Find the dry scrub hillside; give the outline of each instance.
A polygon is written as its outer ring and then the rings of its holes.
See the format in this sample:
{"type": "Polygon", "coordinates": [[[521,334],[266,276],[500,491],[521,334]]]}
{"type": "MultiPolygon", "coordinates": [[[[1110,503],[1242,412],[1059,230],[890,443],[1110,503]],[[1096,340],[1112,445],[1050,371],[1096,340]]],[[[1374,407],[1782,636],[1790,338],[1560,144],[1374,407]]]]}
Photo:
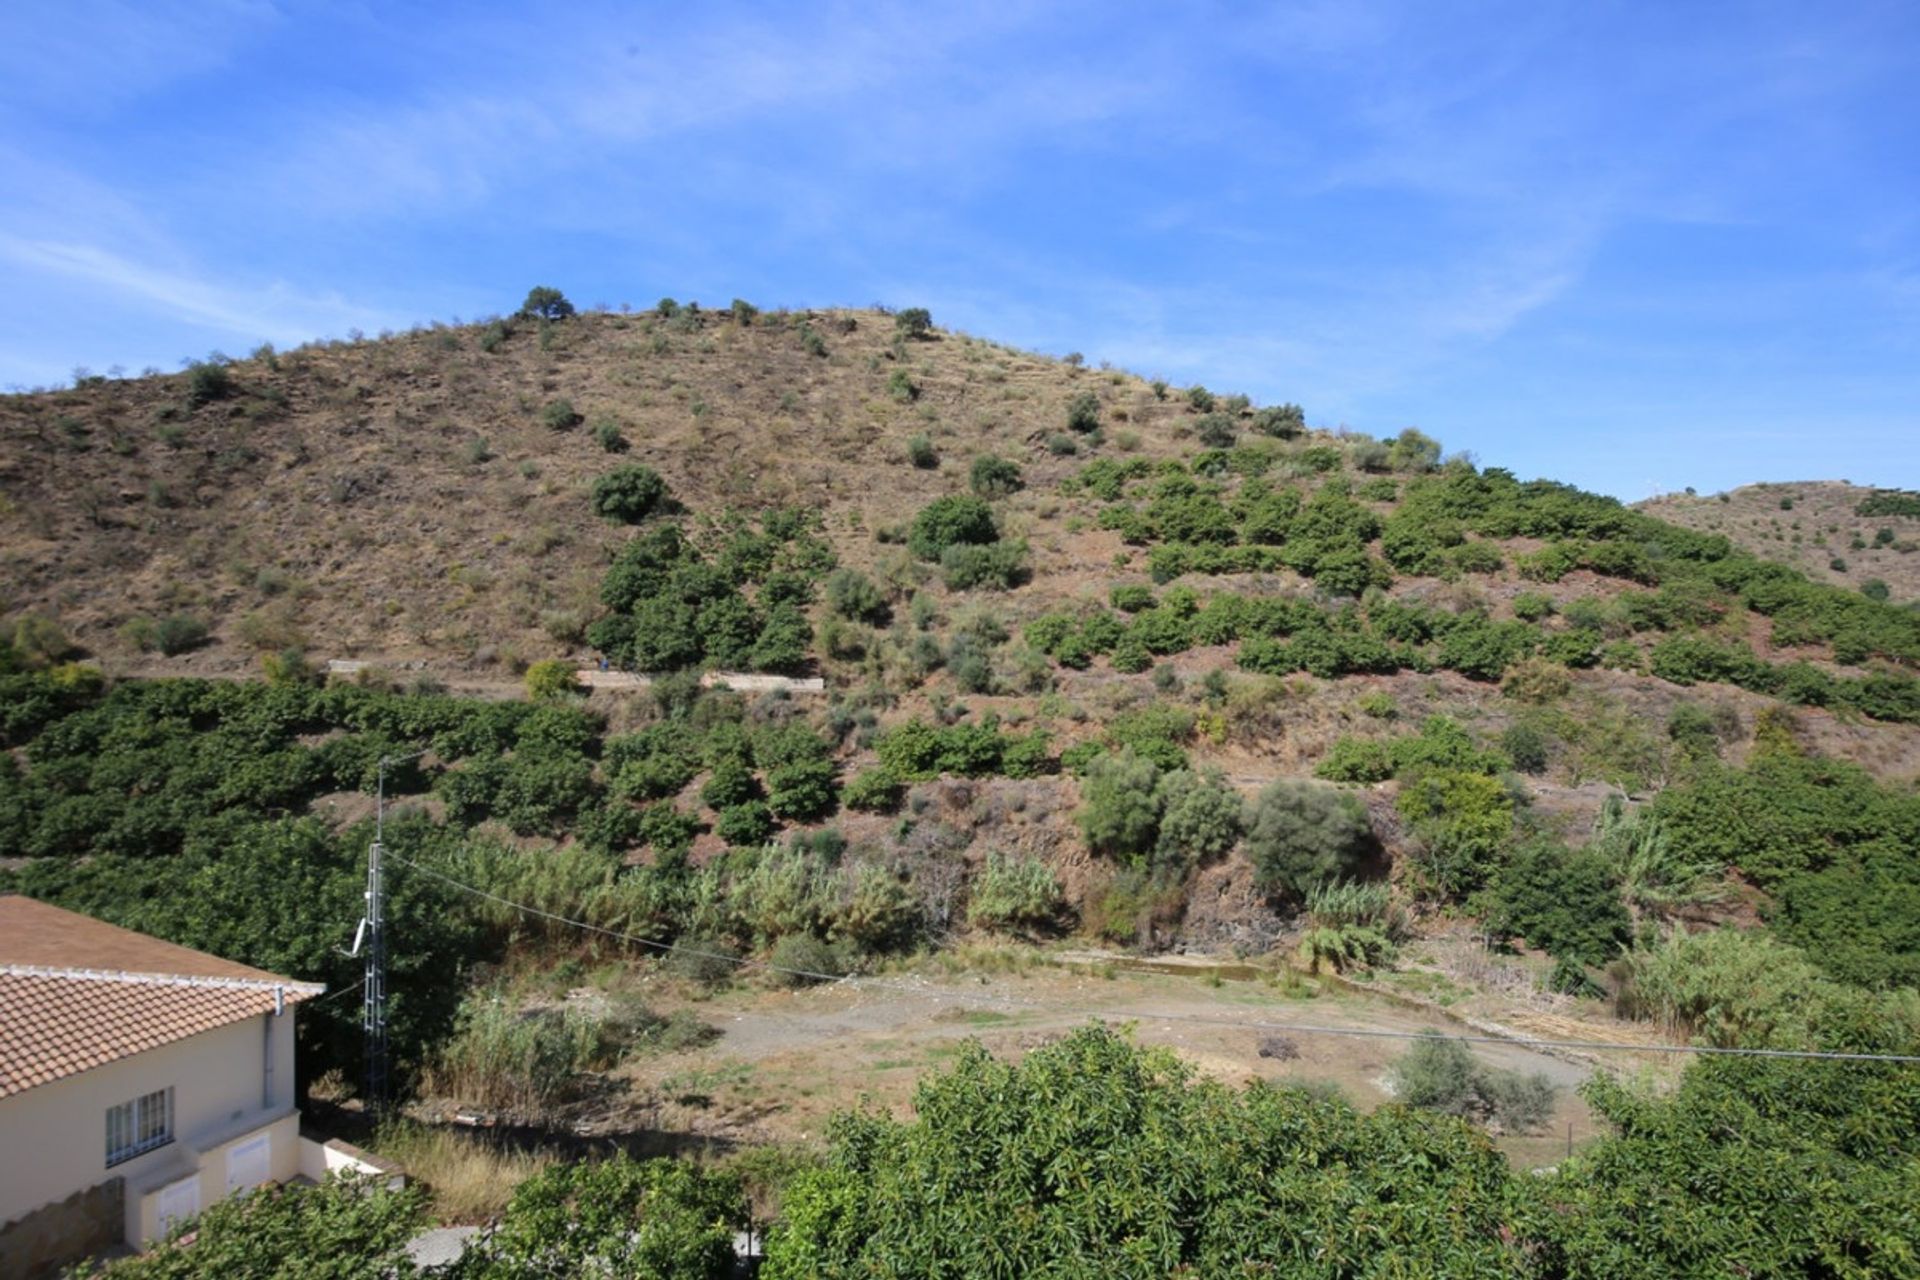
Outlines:
{"type": "Polygon", "coordinates": [[[593,519],[586,501],[591,480],[623,460],[654,465],[692,512],[794,503],[828,512],[827,534],[847,562],[864,565],[876,554],[872,532],[940,494],[964,489],[971,456],[996,450],[1027,467],[1030,487],[1014,510],[1038,535],[1040,590],[1069,589],[1084,548],[1060,534],[1047,493],[1084,458],[1055,458],[1045,440],[1064,429],[1067,401],[1089,389],[1102,400],[1112,446],[1169,451],[1191,412],[1136,377],[1063,363],[949,332],[902,343],[891,317],[875,311],[756,317],[587,314],[550,326],[432,328],[386,339],[316,345],[231,363],[231,392],[193,407],[191,374],[145,377],[0,400],[0,611],[48,614],[97,657],[181,671],[251,670],[256,652],[299,646],[320,657],[363,657],[447,672],[518,665],[574,648],[580,620],[597,610],[597,584],[610,552],[627,534],[593,519]],[[148,663],[121,635],[129,620],[188,613],[211,623],[214,643],[169,663],[148,663]],[[936,468],[912,466],[906,448],[925,434],[940,457],[936,468]],[[614,431],[630,448],[610,453],[601,440],[614,431]]]}
{"type": "MultiPolygon", "coordinates": [[[[728,511],[794,505],[819,512],[839,562],[871,572],[893,601],[893,632],[836,647],[824,630],[815,651],[836,691],[884,686],[908,714],[966,695],[975,709],[1051,723],[1063,741],[1096,736],[1114,715],[1160,699],[1211,710],[1216,725],[1195,748],[1242,787],[1312,769],[1339,737],[1397,736],[1430,712],[1456,716],[1485,741],[1520,723],[1551,747],[1539,800],[1579,823],[1609,787],[1658,788],[1672,752],[1665,721],[1683,701],[1711,712],[1731,758],[1742,759],[1768,698],[1723,684],[1676,685],[1647,675],[1646,651],[1657,637],[1618,609],[1607,615],[1608,668],[1550,673],[1546,692],[1453,673],[1235,678],[1232,690],[1204,692],[1200,682],[1237,661],[1232,646],[1196,646],[1129,674],[1103,656],[1080,670],[1019,647],[1023,625],[1045,614],[1104,608],[1114,586],[1151,587],[1146,549],[1103,520],[1112,510],[1064,483],[1094,459],[1193,458],[1223,418],[1277,475],[1309,489],[1341,476],[1381,516],[1428,460],[1403,466],[1367,437],[1268,438],[1256,431],[1250,405],[937,330],[912,338],[879,310],[743,315],[685,310],[429,328],[378,340],[319,344],[186,371],[0,399],[0,617],[47,616],[111,671],[256,674],[261,656],[292,648],[509,691],[532,660],[591,656],[584,629],[600,612],[599,579],[632,530],[595,519],[588,500],[593,480],[627,461],[656,467],[693,525],[728,511]],[[995,501],[1003,532],[1030,545],[1031,577],[1011,591],[952,591],[898,544],[901,526],[934,497],[968,491],[971,460],[988,452],[1018,462],[1025,487],[995,501]],[[968,688],[941,664],[963,632],[992,648],[991,688],[968,688]],[[169,658],[153,650],[151,623],[183,615],[207,624],[210,640],[169,658]],[[1068,431],[1069,405],[1091,394],[1099,429],[1068,431]]],[[[1511,622],[1520,607],[1619,601],[1636,583],[1578,566],[1544,582],[1519,570],[1543,543],[1515,536],[1455,547],[1436,577],[1396,572],[1387,596],[1415,607],[1511,622]]],[[[1807,745],[1899,778],[1920,771],[1920,729],[1811,705],[1794,714],[1807,745]]],[[[1770,620],[1735,607],[1707,629],[1716,642],[1751,647],[1761,660],[1856,674],[1803,636],[1778,644],[1770,620]]],[[[1199,591],[1340,600],[1286,567],[1179,579],[1199,591]]],[[[1845,500],[1804,485],[1790,520],[1834,522],[1845,500]]],[[[1876,570],[1913,563],[1900,550],[1853,555],[1876,570]]],[[[1700,501],[1732,516],[1753,503],[1700,501]]]]}
{"type": "Polygon", "coordinates": [[[1858,589],[1876,580],[1887,584],[1891,601],[1907,605],[1920,599],[1920,514],[1876,513],[1871,500],[1879,490],[1840,481],[1753,484],[1715,495],[1667,494],[1635,505],[1648,514],[1688,528],[1724,535],[1753,554],[1793,565],[1815,580],[1858,589]]]}

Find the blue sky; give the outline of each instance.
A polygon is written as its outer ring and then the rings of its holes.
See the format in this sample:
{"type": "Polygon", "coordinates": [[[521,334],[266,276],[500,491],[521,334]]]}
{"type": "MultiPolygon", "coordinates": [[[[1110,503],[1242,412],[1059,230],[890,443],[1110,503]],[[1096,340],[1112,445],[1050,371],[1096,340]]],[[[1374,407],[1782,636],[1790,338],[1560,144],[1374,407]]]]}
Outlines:
{"type": "Polygon", "coordinates": [[[183,356],[512,310],[532,283],[557,284],[577,302],[646,305],[661,296],[777,305],[927,305],[939,323],[1015,344],[1306,407],[1310,422],[1386,434],[1415,425],[1488,463],[1638,499],[1651,491],[1809,477],[1920,487],[1920,4],[1896,3],[1399,4],[559,5],[14,1],[0,9],[0,276],[0,386],[63,383],[76,367],[176,368],[183,356]]]}

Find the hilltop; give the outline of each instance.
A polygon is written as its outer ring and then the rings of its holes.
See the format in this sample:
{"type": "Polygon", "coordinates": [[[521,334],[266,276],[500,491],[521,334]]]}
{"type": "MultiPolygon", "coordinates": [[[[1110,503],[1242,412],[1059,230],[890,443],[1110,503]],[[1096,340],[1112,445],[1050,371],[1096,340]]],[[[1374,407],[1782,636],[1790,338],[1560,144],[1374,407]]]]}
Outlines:
{"type": "Polygon", "coordinates": [[[1753,554],[1795,566],[1814,580],[1878,593],[1874,583],[1885,584],[1887,598],[1904,605],[1920,600],[1920,495],[1855,485],[1843,480],[1752,484],[1714,495],[1668,494],[1636,504],[1638,510],[1684,527],[1724,535],[1753,554]]]}

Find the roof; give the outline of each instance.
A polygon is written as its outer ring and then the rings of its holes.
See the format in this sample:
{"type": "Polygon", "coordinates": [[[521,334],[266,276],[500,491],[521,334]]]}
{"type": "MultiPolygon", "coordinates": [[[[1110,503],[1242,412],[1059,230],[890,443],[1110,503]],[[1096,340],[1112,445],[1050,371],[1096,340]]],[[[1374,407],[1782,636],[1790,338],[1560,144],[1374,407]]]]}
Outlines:
{"type": "Polygon", "coordinates": [[[20,896],[0,896],[0,1099],[154,1048],[270,1012],[321,992],[322,986],[292,980],[141,934],[20,896]]]}

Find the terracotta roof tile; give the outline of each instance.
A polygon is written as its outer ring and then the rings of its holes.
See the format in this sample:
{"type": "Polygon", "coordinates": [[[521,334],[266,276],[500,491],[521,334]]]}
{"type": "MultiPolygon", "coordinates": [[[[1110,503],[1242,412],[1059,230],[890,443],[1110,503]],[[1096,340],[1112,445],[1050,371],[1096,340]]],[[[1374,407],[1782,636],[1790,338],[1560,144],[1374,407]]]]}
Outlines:
{"type": "Polygon", "coordinates": [[[286,979],[23,898],[0,896],[0,1098],[225,1025],[273,1011],[278,997],[289,1005],[318,993],[323,988],[286,979]]]}

